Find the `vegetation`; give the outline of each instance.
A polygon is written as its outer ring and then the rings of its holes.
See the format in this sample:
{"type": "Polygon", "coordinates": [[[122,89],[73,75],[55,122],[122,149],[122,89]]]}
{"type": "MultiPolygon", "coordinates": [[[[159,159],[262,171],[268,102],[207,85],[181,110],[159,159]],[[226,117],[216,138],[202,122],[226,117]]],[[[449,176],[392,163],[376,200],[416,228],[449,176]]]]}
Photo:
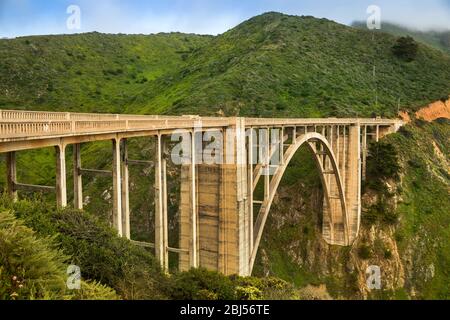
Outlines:
{"type": "Polygon", "coordinates": [[[96,280],[113,288],[125,299],[153,299],[160,298],[159,288],[164,279],[158,268],[153,255],[116,236],[115,232],[96,218],[82,212],[69,209],[61,211],[55,210],[53,206],[46,202],[40,200],[32,201],[23,201],[13,204],[4,196],[1,200],[0,207],[11,210],[31,228],[44,237],[53,237],[62,251],[70,256],[70,263],[80,267],[83,277],[96,280]]]}
{"type": "MultiPolygon", "coordinates": [[[[31,37],[0,41],[0,108],[151,114],[185,114],[293,117],[396,116],[399,105],[407,111],[415,111],[422,106],[448,95],[450,91],[450,56],[443,51],[431,48],[419,39],[413,61],[407,62],[391,52],[401,34],[376,33],[343,26],[328,20],[269,13],[254,18],[217,37],[178,34],[162,34],[146,36],[108,35],[93,33],[80,35],[31,37]]],[[[193,270],[168,276],[162,274],[151,252],[118,238],[105,221],[110,221],[110,181],[106,178],[88,177],[83,186],[88,199],[87,212],[68,210],[57,211],[44,200],[24,200],[14,204],[5,198],[0,199],[0,212],[5,212],[6,222],[0,222],[2,237],[10,236],[19,227],[27,243],[43,252],[40,264],[51,272],[36,275],[39,285],[15,275],[25,262],[6,268],[1,263],[0,277],[7,285],[0,298],[115,298],[114,290],[122,299],[220,299],[303,298],[303,293],[297,287],[326,285],[326,290],[336,298],[361,296],[356,270],[349,267],[352,261],[391,263],[399,259],[396,251],[384,244],[372,249],[365,241],[352,248],[330,248],[321,242],[320,232],[323,195],[318,174],[307,150],[301,150],[295,157],[281,186],[279,196],[283,200],[275,203],[264,233],[255,271],[260,278],[228,277],[204,270],[193,270]],[[71,263],[81,266],[86,294],[66,292],[62,279],[66,277],[66,265],[71,263]],[[18,292],[21,283],[26,288],[18,292]]],[[[405,269],[406,282],[402,288],[384,291],[374,298],[406,298],[414,291],[417,298],[449,298],[450,260],[448,142],[448,121],[440,120],[432,124],[418,122],[370,147],[365,195],[376,200],[363,208],[363,234],[372,228],[383,233],[391,230],[405,269]]],[[[145,166],[131,173],[133,239],[146,241],[151,239],[153,196],[148,185],[155,172],[145,166]]],[[[20,181],[54,186],[54,150],[24,151],[18,156],[20,181]]],[[[107,142],[83,145],[83,167],[109,169],[111,156],[107,142]]],[[[152,141],[132,139],[129,151],[136,158],[149,160],[153,146],[152,141]]],[[[176,195],[177,173],[170,169],[169,189],[176,195]]],[[[177,200],[170,198],[170,217],[177,214],[177,200]]],[[[0,184],[5,177],[3,165],[0,169],[0,184]]],[[[413,52],[406,49],[406,59],[413,52]]]]}
{"type": "Polygon", "coordinates": [[[450,295],[450,287],[449,283],[450,275],[450,248],[448,239],[450,235],[450,218],[448,214],[448,208],[450,208],[450,199],[448,195],[448,187],[450,183],[450,177],[448,163],[450,156],[448,145],[450,137],[449,120],[442,119],[430,124],[421,122],[403,128],[399,133],[386,138],[396,146],[401,160],[402,172],[401,195],[402,199],[397,209],[400,221],[397,231],[400,235],[398,242],[400,253],[405,261],[409,259],[415,263],[408,271],[408,280],[404,287],[410,290],[414,288],[417,292],[417,297],[424,299],[448,299],[450,295]]]}
{"type": "Polygon", "coordinates": [[[371,188],[379,189],[383,187],[387,181],[398,181],[400,172],[400,166],[398,156],[398,152],[394,145],[388,142],[382,141],[381,142],[369,144],[369,154],[367,158],[367,182],[371,188]]]}
{"type": "Polygon", "coordinates": [[[417,56],[418,52],[418,45],[412,37],[406,36],[408,37],[400,37],[392,48],[394,55],[401,59],[405,60],[407,62],[411,62],[415,60],[417,56]]]}
{"type": "Polygon", "coordinates": [[[57,248],[52,238],[38,238],[33,230],[25,226],[23,222],[16,219],[9,211],[0,211],[0,300],[61,299],[116,299],[117,297],[113,290],[95,282],[85,281],[81,282],[80,290],[69,290],[66,285],[67,279],[68,257],[57,248]]]}
{"type": "Polygon", "coordinates": [[[76,211],[71,209],[57,210],[47,202],[39,199],[31,200],[22,200],[16,203],[11,202],[5,195],[0,200],[0,244],[0,277],[2,284],[0,291],[0,299],[114,299],[119,298],[110,287],[115,289],[120,298],[129,300],[146,299],[212,300],[223,299],[231,300],[292,299],[298,297],[298,289],[287,282],[276,278],[244,278],[236,276],[229,277],[202,269],[194,269],[187,272],[177,272],[170,276],[162,273],[152,253],[146,251],[117,236],[115,232],[98,219],[86,212],[76,211]],[[68,290],[66,286],[67,276],[66,270],[69,264],[80,266],[82,277],[96,281],[84,281],[81,286],[82,290],[68,290]]]}
{"type": "Polygon", "coordinates": [[[217,37],[176,34],[163,34],[146,36],[106,35],[95,33],[65,36],[47,36],[0,40],[0,108],[27,108],[40,110],[81,111],[154,114],[158,113],[183,114],[297,117],[346,116],[369,116],[373,114],[391,116],[397,113],[399,98],[404,109],[413,110],[448,95],[450,79],[450,56],[419,43],[416,60],[410,64],[398,59],[390,52],[398,38],[379,32],[374,39],[370,31],[347,27],[325,19],[291,16],[275,13],[268,13],[256,17],[217,37]],[[375,65],[377,70],[375,78],[371,76],[375,65]],[[376,89],[378,98],[373,94],[376,89]]]}

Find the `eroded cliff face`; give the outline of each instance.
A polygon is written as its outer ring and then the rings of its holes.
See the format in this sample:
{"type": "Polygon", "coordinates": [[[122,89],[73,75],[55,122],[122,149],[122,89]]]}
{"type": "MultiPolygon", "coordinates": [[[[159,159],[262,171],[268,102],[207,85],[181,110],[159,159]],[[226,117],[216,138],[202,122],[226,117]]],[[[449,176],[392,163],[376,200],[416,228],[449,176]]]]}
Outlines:
{"type": "Polygon", "coordinates": [[[325,243],[321,236],[322,191],[320,185],[311,183],[314,177],[310,175],[303,181],[282,184],[267,223],[260,250],[255,275],[275,275],[305,288],[308,293],[300,296],[306,299],[325,299],[330,295],[336,299],[408,299],[449,298],[449,258],[450,222],[448,216],[449,204],[448,195],[450,174],[448,165],[449,153],[444,147],[449,140],[449,122],[429,124],[424,128],[411,126],[387,140],[395,145],[404,147],[399,156],[401,170],[399,180],[386,180],[381,192],[367,187],[362,198],[363,206],[362,223],[359,237],[350,248],[332,247],[325,243]],[[381,273],[381,290],[370,290],[367,281],[369,276],[366,272],[370,266],[379,266],[381,273]]]}
{"type": "MultiPolygon", "coordinates": [[[[450,119],[450,95],[447,99],[443,99],[434,102],[422,108],[414,114],[414,118],[424,120],[430,122],[434,121],[440,118],[450,119]]],[[[412,120],[411,116],[408,112],[404,111],[400,111],[398,115],[402,119],[407,123],[410,123],[412,120]]]]}
{"type": "Polygon", "coordinates": [[[431,122],[437,119],[442,118],[450,119],[450,96],[447,100],[443,100],[437,101],[418,111],[415,115],[417,119],[420,119],[431,122]]]}
{"type": "MultiPolygon", "coordinates": [[[[379,266],[381,271],[382,285],[387,290],[395,290],[404,286],[405,278],[404,268],[395,238],[395,227],[384,228],[376,225],[370,226],[362,226],[360,235],[351,248],[331,247],[321,238],[321,229],[322,191],[317,187],[313,190],[306,191],[307,186],[300,184],[288,187],[282,187],[273,208],[272,215],[267,224],[263,243],[260,250],[260,267],[258,272],[266,276],[271,275],[279,276],[294,282],[300,286],[309,285],[317,288],[322,285],[322,290],[317,290],[315,298],[324,298],[328,294],[337,299],[344,299],[351,298],[364,299],[369,297],[370,291],[367,286],[367,278],[366,271],[369,266],[379,266]],[[274,253],[277,245],[280,245],[279,252],[274,253]],[[306,200],[305,194],[309,196],[306,200]]],[[[374,201],[372,196],[365,195],[365,201],[370,202],[374,201]]]]}

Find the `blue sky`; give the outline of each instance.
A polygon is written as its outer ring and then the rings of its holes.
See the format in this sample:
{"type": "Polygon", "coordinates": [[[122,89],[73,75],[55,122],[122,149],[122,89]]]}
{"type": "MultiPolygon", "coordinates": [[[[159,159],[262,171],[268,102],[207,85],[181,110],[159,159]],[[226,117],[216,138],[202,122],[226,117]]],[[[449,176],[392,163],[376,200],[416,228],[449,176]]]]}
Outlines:
{"type": "Polygon", "coordinates": [[[267,11],[275,11],[297,15],[310,15],[331,19],[341,23],[348,24],[355,20],[365,20],[367,16],[366,10],[369,5],[378,5],[381,9],[382,21],[392,21],[420,29],[450,29],[450,0],[425,0],[419,1],[391,0],[239,0],[85,0],[0,0],[0,37],[12,37],[26,35],[74,33],[96,31],[110,33],[151,33],[177,31],[205,34],[218,34],[224,32],[251,17],[267,11]],[[68,5],[78,5],[81,10],[81,30],[67,30],[66,21],[69,16],[66,12],[68,5]]]}

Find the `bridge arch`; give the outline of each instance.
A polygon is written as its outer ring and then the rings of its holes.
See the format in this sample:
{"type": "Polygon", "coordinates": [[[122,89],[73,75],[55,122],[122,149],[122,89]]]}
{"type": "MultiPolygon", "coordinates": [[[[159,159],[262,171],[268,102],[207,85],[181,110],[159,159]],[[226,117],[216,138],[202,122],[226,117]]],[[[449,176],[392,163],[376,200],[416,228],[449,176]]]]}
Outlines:
{"type": "Polygon", "coordinates": [[[318,133],[313,132],[307,133],[297,138],[294,142],[283,155],[284,161],[278,168],[270,181],[269,196],[264,200],[255,223],[254,230],[253,249],[251,253],[249,267],[250,274],[252,273],[256,257],[269,213],[279,186],[287,168],[294,156],[301,147],[306,145],[311,152],[317,167],[320,172],[320,177],[323,188],[325,204],[324,211],[324,221],[329,221],[329,230],[326,232],[324,223],[323,230],[324,240],[331,244],[336,244],[337,240],[335,235],[340,234],[340,244],[347,245],[350,243],[349,238],[349,220],[345,194],[344,191],[344,181],[339,170],[339,164],[331,146],[326,137],[318,133]],[[335,218],[341,218],[343,229],[339,230],[334,230],[335,218]],[[333,195],[330,180],[334,178],[334,185],[338,195],[333,195]],[[332,204],[335,200],[339,202],[339,208],[332,204]],[[328,169],[327,164],[331,165],[328,169]],[[331,179],[326,178],[330,175],[331,179]],[[329,234],[328,237],[325,233],[329,234]]]}

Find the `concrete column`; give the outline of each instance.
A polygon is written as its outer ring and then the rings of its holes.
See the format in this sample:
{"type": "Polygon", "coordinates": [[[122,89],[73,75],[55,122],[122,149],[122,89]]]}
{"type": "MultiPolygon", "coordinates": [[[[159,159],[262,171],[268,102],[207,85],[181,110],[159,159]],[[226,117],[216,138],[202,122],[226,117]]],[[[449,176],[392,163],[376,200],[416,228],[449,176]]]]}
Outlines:
{"type": "Polygon", "coordinates": [[[122,228],[123,234],[127,239],[131,239],[130,228],[130,220],[129,197],[129,175],[128,152],[128,143],[126,139],[121,140],[121,159],[122,157],[121,166],[121,193],[122,215],[122,228]]]}
{"type": "Polygon", "coordinates": [[[65,145],[61,144],[55,147],[56,151],[56,193],[57,205],[59,208],[63,208],[67,206],[67,193],[66,170],[66,160],[65,145]]]}
{"type": "Polygon", "coordinates": [[[237,219],[238,229],[237,240],[239,244],[238,247],[238,268],[236,272],[241,275],[248,275],[249,269],[250,252],[249,249],[249,229],[248,208],[247,203],[248,199],[247,176],[247,160],[245,128],[245,118],[238,118],[236,122],[236,157],[237,159],[235,176],[237,185],[236,188],[237,193],[236,197],[237,203],[237,219]]]}
{"type": "Polygon", "coordinates": [[[268,198],[270,194],[270,156],[271,152],[270,133],[270,129],[268,128],[267,127],[266,132],[265,140],[263,143],[265,144],[264,165],[264,200],[268,198]]]}
{"type": "Polygon", "coordinates": [[[245,128],[245,120],[241,118],[236,118],[236,121],[232,128],[236,134],[225,138],[230,141],[224,145],[230,147],[225,149],[226,154],[230,152],[235,154],[235,161],[222,166],[220,215],[219,242],[219,271],[229,275],[234,274],[247,275],[249,271],[250,244],[247,240],[249,236],[248,228],[251,220],[247,218],[249,214],[248,206],[246,203],[248,188],[249,188],[247,183],[248,167],[246,163],[245,128]]]}
{"type": "Polygon", "coordinates": [[[343,158],[342,162],[341,175],[342,179],[344,179],[343,187],[344,189],[344,194],[346,194],[347,186],[346,182],[347,168],[348,154],[347,156],[348,148],[348,131],[347,126],[344,125],[343,130],[343,158]]]}
{"type": "Polygon", "coordinates": [[[366,179],[366,164],[368,148],[367,143],[367,135],[368,133],[367,126],[364,126],[363,130],[362,131],[362,181],[365,181],[366,179]]]}
{"type": "MultiPolygon", "coordinates": [[[[323,169],[326,170],[327,170],[327,156],[328,155],[324,154],[322,156],[323,169]]],[[[321,132],[322,136],[326,137],[326,127],[324,126],[322,126],[322,128],[321,132]]],[[[323,145],[320,145],[320,151],[323,152],[324,152],[325,149],[324,149],[323,145]]]]}
{"type": "Polygon", "coordinates": [[[15,185],[17,181],[16,159],[16,154],[14,151],[6,154],[7,172],[7,189],[9,197],[15,202],[18,200],[18,194],[15,185]]]}
{"type": "Polygon", "coordinates": [[[164,156],[167,151],[167,146],[163,138],[162,141],[162,157],[161,161],[162,165],[161,164],[162,170],[162,181],[163,199],[164,209],[163,213],[164,223],[164,244],[165,248],[164,261],[165,268],[168,272],[169,268],[169,254],[168,249],[169,245],[168,230],[168,222],[169,224],[168,215],[168,205],[167,182],[167,161],[164,156]]]}
{"type": "Polygon", "coordinates": [[[336,148],[337,152],[336,153],[338,167],[340,170],[341,152],[341,138],[340,131],[340,127],[339,124],[336,128],[336,148]]]}
{"type": "Polygon", "coordinates": [[[179,248],[184,251],[178,255],[178,263],[179,271],[187,271],[190,269],[191,235],[191,214],[192,210],[191,195],[191,184],[190,173],[191,175],[190,165],[185,164],[181,166],[180,173],[181,177],[180,186],[180,217],[179,222],[180,226],[179,237],[179,248]]]}
{"type": "Polygon", "coordinates": [[[191,235],[190,258],[190,264],[191,268],[196,268],[199,266],[198,249],[198,221],[197,198],[197,180],[196,165],[197,161],[196,158],[197,154],[196,143],[196,132],[194,129],[191,136],[191,164],[190,168],[191,186],[191,216],[191,235]]]}
{"type": "Polygon", "coordinates": [[[113,225],[120,237],[123,235],[122,224],[122,199],[121,184],[122,186],[121,177],[121,158],[120,143],[120,139],[116,138],[117,139],[112,140],[113,162],[112,170],[113,180],[113,225]]]}
{"type": "Polygon", "coordinates": [[[81,158],[81,145],[79,144],[74,144],[73,147],[73,171],[74,193],[74,208],[80,210],[84,209],[83,208],[83,196],[82,187],[81,158]]]}
{"type": "MultiPolygon", "coordinates": [[[[332,151],[336,154],[336,150],[334,148],[335,143],[334,140],[334,130],[333,126],[329,126],[329,131],[327,137],[327,139],[330,145],[332,151]]],[[[328,170],[331,170],[332,168],[331,160],[329,158],[328,160],[328,170]]],[[[332,176],[330,175],[328,175],[328,185],[330,186],[332,182],[332,176]]]]}
{"type": "Polygon", "coordinates": [[[361,195],[361,142],[360,135],[361,129],[359,124],[354,124],[349,129],[348,145],[347,154],[347,163],[345,180],[346,188],[346,197],[348,217],[349,239],[350,243],[352,243],[358,233],[359,229],[361,208],[361,204],[360,199],[361,195]]]}
{"type": "Polygon", "coordinates": [[[280,132],[280,143],[279,141],[280,147],[280,165],[284,165],[284,152],[285,132],[284,127],[281,127],[280,132]]]}
{"type": "Polygon", "coordinates": [[[253,200],[254,202],[253,193],[253,175],[254,165],[253,167],[254,159],[254,131],[251,127],[248,139],[248,167],[247,171],[248,177],[248,192],[247,190],[248,196],[248,207],[249,213],[248,211],[249,219],[249,249],[250,255],[253,250],[254,232],[254,205],[253,200]]]}
{"type": "Polygon", "coordinates": [[[168,250],[167,227],[168,229],[167,220],[167,200],[166,177],[166,161],[163,156],[164,150],[164,138],[159,134],[157,138],[156,151],[155,184],[155,254],[163,270],[168,271],[168,250]]]}

